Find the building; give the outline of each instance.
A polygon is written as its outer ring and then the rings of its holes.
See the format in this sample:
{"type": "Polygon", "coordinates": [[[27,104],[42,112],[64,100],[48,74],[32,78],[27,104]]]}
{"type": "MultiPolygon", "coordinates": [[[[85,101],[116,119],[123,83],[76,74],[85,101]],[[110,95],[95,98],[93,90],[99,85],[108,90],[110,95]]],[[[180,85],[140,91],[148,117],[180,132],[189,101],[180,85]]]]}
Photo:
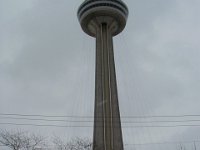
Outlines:
{"type": "Polygon", "coordinates": [[[121,127],[119,105],[118,101],[117,86],[115,68],[113,46],[113,36],[115,36],[122,32],[125,27],[128,15],[128,9],[124,2],[120,0],[85,0],[80,6],[78,10],[78,18],[82,28],[85,33],[91,36],[96,38],[96,63],[95,86],[95,99],[94,122],[93,147],[93,150],[123,150],[123,144],[122,131],[121,127]]]}

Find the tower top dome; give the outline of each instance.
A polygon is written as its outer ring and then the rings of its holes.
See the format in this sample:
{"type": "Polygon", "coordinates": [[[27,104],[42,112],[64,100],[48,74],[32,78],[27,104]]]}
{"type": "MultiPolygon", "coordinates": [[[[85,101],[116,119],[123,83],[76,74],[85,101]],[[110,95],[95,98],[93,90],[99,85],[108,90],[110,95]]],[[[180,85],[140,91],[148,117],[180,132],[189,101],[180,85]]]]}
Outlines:
{"type": "Polygon", "coordinates": [[[125,28],[127,19],[128,17],[128,9],[125,3],[121,0],[85,0],[80,6],[77,13],[79,21],[84,32],[91,36],[95,37],[96,35],[96,27],[101,24],[103,23],[107,23],[110,29],[113,36],[114,36],[120,33],[125,28]]]}

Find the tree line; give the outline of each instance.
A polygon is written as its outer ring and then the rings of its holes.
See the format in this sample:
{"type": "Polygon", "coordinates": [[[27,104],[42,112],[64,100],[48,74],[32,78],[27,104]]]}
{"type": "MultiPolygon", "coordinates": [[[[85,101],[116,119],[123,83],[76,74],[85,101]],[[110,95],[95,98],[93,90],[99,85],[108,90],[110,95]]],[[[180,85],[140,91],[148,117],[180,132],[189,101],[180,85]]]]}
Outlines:
{"type": "Polygon", "coordinates": [[[49,146],[49,144],[46,140],[46,138],[40,135],[32,134],[28,132],[20,131],[16,131],[0,130],[0,143],[1,147],[6,147],[12,150],[92,150],[92,144],[90,140],[89,139],[75,138],[69,141],[66,141],[58,137],[53,137],[51,146],[49,146]]]}
{"type": "MultiPolygon", "coordinates": [[[[92,141],[86,138],[76,138],[72,139],[69,141],[64,140],[59,137],[55,136],[52,138],[51,142],[47,141],[47,138],[37,134],[33,134],[28,132],[15,130],[16,131],[0,130],[0,146],[0,150],[2,149],[1,147],[4,147],[10,150],[92,150],[92,141]]],[[[189,150],[182,144],[181,144],[175,149],[178,150],[189,150]]],[[[194,145],[192,149],[191,147],[191,150],[197,150],[196,144],[194,141],[194,145]]],[[[137,150],[136,146],[133,150],[137,150]]]]}

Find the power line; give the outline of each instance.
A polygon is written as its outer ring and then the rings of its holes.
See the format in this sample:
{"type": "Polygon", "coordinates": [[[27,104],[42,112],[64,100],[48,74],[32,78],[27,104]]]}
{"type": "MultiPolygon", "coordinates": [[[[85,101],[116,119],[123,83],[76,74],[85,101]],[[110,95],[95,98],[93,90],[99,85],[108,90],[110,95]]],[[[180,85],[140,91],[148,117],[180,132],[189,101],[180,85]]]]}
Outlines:
{"type": "MultiPolygon", "coordinates": [[[[55,118],[92,118],[95,116],[91,116],[75,115],[48,115],[32,114],[25,114],[9,113],[0,113],[0,116],[22,116],[26,117],[24,116],[35,117],[40,117],[55,118]]],[[[121,116],[121,118],[176,118],[181,117],[179,118],[186,117],[200,117],[200,115],[198,114],[189,114],[185,115],[155,115],[139,116],[121,116]]]]}
{"type": "MultiPolygon", "coordinates": [[[[29,118],[25,117],[27,118],[22,117],[24,118],[18,117],[8,117],[0,116],[0,120],[2,117],[2,119],[6,119],[21,120],[37,121],[57,122],[68,122],[81,123],[85,122],[89,123],[90,121],[92,124],[93,120],[72,120],[56,119],[49,119],[33,118],[29,118]]],[[[123,121],[123,120],[120,122],[125,123],[136,123],[140,124],[147,123],[175,123],[190,122],[200,122],[200,120],[161,120],[145,121],[123,121]]]]}
{"type": "Polygon", "coordinates": [[[84,122],[94,122],[91,120],[71,120],[57,119],[47,119],[33,118],[25,118],[11,117],[4,117],[0,116],[0,120],[1,118],[4,119],[8,119],[19,120],[23,120],[36,121],[40,121],[55,122],[81,122],[79,123],[84,122]]]}
{"type": "MultiPolygon", "coordinates": [[[[200,141],[199,140],[195,140],[193,141],[186,141],[172,142],[165,142],[151,143],[138,143],[129,144],[127,143],[123,145],[127,146],[137,146],[152,145],[158,145],[173,144],[180,144],[195,143],[199,143],[200,141]]],[[[6,145],[0,145],[0,147],[6,147],[6,145]]],[[[53,147],[53,145],[49,145],[48,147],[51,146],[49,147],[53,147]]]]}
{"type": "MultiPolygon", "coordinates": [[[[77,126],[73,125],[61,125],[45,124],[36,124],[22,123],[18,123],[2,122],[4,123],[0,123],[2,125],[9,125],[24,126],[29,126],[44,127],[52,127],[67,128],[91,128],[94,126],[88,125],[75,125],[77,126]]],[[[122,126],[122,128],[169,128],[184,127],[200,127],[200,123],[199,125],[197,124],[193,125],[195,124],[191,125],[184,124],[180,125],[149,125],[145,126],[147,125],[143,126],[145,125],[138,126],[140,125],[136,126],[122,126]]],[[[100,125],[99,127],[101,127],[100,125]]]]}
{"type": "Polygon", "coordinates": [[[71,115],[67,116],[62,115],[64,116],[54,115],[44,115],[30,114],[22,114],[8,113],[0,113],[0,116],[16,116],[27,117],[25,116],[34,117],[40,117],[55,118],[69,118],[67,117],[72,118],[83,118],[81,117],[86,118],[94,118],[91,116],[80,116],[76,115],[78,116],[73,115],[72,117],[72,115],[70,116],[71,115]]]}
{"type": "Polygon", "coordinates": [[[75,125],[72,126],[68,125],[70,126],[64,125],[59,125],[45,124],[36,124],[22,123],[13,123],[8,122],[4,123],[0,123],[2,125],[9,125],[24,126],[29,126],[44,127],[53,127],[66,128],[70,128],[68,127],[73,128],[89,128],[94,126],[82,126],[84,125],[74,126],[75,125]]]}
{"type": "Polygon", "coordinates": [[[200,141],[200,140],[195,140],[191,141],[183,141],[169,142],[165,142],[151,143],[143,143],[139,144],[141,143],[126,144],[124,145],[129,146],[137,146],[150,145],[155,145],[168,144],[177,144],[190,143],[195,143],[193,142],[199,143],[200,141]]]}
{"type": "MultiPolygon", "coordinates": [[[[195,143],[199,143],[200,141],[199,140],[195,140],[193,141],[186,141],[172,142],[166,142],[152,143],[138,143],[128,144],[128,143],[123,145],[126,147],[133,146],[139,146],[154,145],[159,145],[174,144],[180,144],[195,143]]],[[[6,147],[6,145],[0,145],[0,147],[6,147]]],[[[51,148],[55,147],[52,145],[48,145],[48,147],[53,147],[51,148]]]]}
{"type": "MultiPolygon", "coordinates": [[[[199,143],[200,141],[200,140],[195,140],[191,141],[183,141],[169,142],[165,142],[151,143],[130,143],[132,144],[128,143],[123,144],[126,146],[136,146],[151,145],[158,145],[173,144],[179,144],[194,143],[199,143]]],[[[0,145],[0,147],[6,147],[6,145],[0,145]]],[[[53,147],[53,145],[48,145],[51,147],[53,147]]]]}

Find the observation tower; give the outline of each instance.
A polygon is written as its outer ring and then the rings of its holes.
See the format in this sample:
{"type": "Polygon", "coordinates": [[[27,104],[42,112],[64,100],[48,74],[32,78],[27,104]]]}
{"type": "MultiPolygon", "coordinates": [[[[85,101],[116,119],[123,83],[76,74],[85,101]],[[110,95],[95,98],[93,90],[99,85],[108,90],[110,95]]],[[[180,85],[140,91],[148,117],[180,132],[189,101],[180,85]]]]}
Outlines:
{"type": "Polygon", "coordinates": [[[85,0],[80,6],[78,10],[78,18],[81,26],[84,32],[89,35],[96,38],[96,70],[95,77],[95,98],[94,121],[93,146],[93,150],[123,150],[123,142],[121,125],[119,107],[117,89],[117,83],[116,78],[114,58],[113,45],[113,36],[115,36],[122,32],[125,27],[128,16],[128,8],[122,0],[85,0]]]}

